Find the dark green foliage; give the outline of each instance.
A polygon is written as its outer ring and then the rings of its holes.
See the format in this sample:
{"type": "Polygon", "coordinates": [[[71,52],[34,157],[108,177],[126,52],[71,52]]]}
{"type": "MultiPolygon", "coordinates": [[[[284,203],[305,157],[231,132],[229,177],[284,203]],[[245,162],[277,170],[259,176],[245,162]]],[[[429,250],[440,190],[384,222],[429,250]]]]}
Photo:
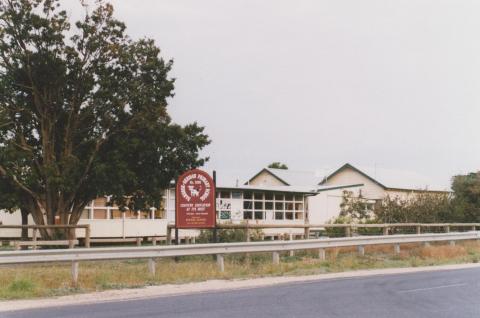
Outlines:
{"type": "Polygon", "coordinates": [[[455,218],[463,221],[464,222],[480,222],[480,171],[475,173],[470,173],[466,175],[458,175],[453,178],[452,189],[455,194],[453,201],[454,212],[455,218]]]}
{"type": "Polygon", "coordinates": [[[199,151],[210,142],[202,128],[195,123],[183,127],[172,123],[167,111],[167,100],[173,96],[174,80],[168,76],[172,66],[172,61],[165,62],[160,56],[160,50],[151,39],[132,40],[125,33],[126,26],[113,17],[113,7],[101,1],[78,22],[72,23],[58,0],[0,0],[0,208],[12,209],[18,207],[29,211],[37,224],[53,224],[57,216],[62,224],[76,224],[85,205],[97,196],[112,195],[115,203],[137,210],[157,205],[161,199],[161,191],[184,170],[203,165],[205,159],[199,157],[199,151]]]}
{"type": "Polygon", "coordinates": [[[288,170],[288,166],[285,164],[278,162],[274,162],[270,164],[269,163],[268,168],[279,169],[288,170]]]}
{"type": "MultiPolygon", "coordinates": [[[[219,243],[240,242],[246,242],[246,231],[243,229],[217,229],[217,240],[219,243]]],[[[196,242],[201,243],[213,243],[213,230],[201,230],[201,232],[196,241],[196,242]]],[[[259,229],[250,229],[250,241],[258,241],[262,240],[262,231],[259,229]]]]}

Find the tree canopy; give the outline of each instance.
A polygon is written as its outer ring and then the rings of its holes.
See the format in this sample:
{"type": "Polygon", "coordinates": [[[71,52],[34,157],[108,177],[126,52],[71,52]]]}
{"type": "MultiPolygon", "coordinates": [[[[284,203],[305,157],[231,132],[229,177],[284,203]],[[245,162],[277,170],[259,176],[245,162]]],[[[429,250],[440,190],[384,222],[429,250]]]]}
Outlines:
{"type": "Polygon", "coordinates": [[[174,81],[169,75],[173,61],[164,61],[160,56],[160,50],[152,39],[145,38],[135,41],[125,34],[126,25],[114,18],[112,5],[99,1],[94,8],[86,8],[86,13],[80,21],[72,22],[58,0],[0,0],[0,198],[0,208],[20,208],[30,212],[36,224],[53,224],[58,217],[61,224],[76,224],[87,202],[101,195],[111,195],[116,204],[138,210],[155,206],[161,199],[161,189],[168,187],[170,182],[184,170],[202,165],[206,159],[199,156],[199,151],[210,142],[203,128],[194,123],[182,126],[173,123],[167,112],[168,99],[173,97],[174,81]]]}
{"type": "Polygon", "coordinates": [[[280,162],[273,162],[267,166],[269,167],[267,168],[279,169],[288,170],[288,166],[287,165],[280,162]]]}

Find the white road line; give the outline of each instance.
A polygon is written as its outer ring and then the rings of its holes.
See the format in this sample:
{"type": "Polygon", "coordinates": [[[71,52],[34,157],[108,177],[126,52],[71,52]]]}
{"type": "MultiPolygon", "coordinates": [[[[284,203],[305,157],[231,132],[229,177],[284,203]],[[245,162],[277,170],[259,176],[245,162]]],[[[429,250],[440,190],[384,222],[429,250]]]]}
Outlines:
{"type": "Polygon", "coordinates": [[[447,288],[454,287],[458,287],[468,285],[465,283],[460,283],[456,284],[445,285],[430,287],[414,289],[406,290],[401,290],[398,292],[403,293],[416,292],[421,291],[425,291],[429,290],[447,288]]]}

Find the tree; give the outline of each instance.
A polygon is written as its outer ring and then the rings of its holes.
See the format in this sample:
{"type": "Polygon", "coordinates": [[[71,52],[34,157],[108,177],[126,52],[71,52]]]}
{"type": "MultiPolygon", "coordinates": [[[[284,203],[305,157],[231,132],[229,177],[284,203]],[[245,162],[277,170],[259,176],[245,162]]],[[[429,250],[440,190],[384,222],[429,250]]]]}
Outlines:
{"type": "MultiPolygon", "coordinates": [[[[113,17],[113,6],[100,0],[91,11],[87,6],[84,18],[72,25],[58,0],[0,0],[0,190],[9,200],[0,202],[0,208],[17,207],[31,214],[36,224],[77,224],[86,204],[100,195],[111,195],[115,204],[137,210],[156,206],[161,199],[161,189],[168,187],[171,181],[183,171],[203,164],[207,158],[199,157],[199,151],[210,142],[203,128],[194,123],[182,127],[173,123],[167,112],[167,99],[173,97],[174,81],[169,75],[173,61],[165,62],[160,56],[160,50],[151,39],[132,40],[125,33],[126,25],[113,17]]],[[[43,231],[41,236],[50,237],[56,233],[43,231]]]]}
{"type": "Polygon", "coordinates": [[[274,162],[270,164],[269,163],[268,168],[279,169],[288,170],[288,166],[285,164],[278,162],[274,162]]]}
{"type": "Polygon", "coordinates": [[[453,178],[452,187],[454,194],[453,203],[455,215],[464,222],[480,222],[480,172],[476,172],[465,175],[458,175],[453,178]]]}

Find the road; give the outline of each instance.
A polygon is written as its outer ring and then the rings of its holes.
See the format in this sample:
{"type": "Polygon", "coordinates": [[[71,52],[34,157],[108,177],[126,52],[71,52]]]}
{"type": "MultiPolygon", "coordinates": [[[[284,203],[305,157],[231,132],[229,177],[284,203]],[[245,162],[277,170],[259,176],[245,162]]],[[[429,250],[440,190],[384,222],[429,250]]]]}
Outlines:
{"type": "Polygon", "coordinates": [[[29,317],[40,318],[63,317],[74,318],[87,317],[91,318],[152,317],[184,317],[207,318],[222,317],[227,318],[247,317],[251,318],[266,317],[343,317],[366,318],[378,317],[399,318],[429,318],[480,317],[480,268],[468,269],[356,278],[314,281],[250,289],[126,301],[101,303],[84,305],[0,313],[1,318],[14,318],[29,317]]]}

